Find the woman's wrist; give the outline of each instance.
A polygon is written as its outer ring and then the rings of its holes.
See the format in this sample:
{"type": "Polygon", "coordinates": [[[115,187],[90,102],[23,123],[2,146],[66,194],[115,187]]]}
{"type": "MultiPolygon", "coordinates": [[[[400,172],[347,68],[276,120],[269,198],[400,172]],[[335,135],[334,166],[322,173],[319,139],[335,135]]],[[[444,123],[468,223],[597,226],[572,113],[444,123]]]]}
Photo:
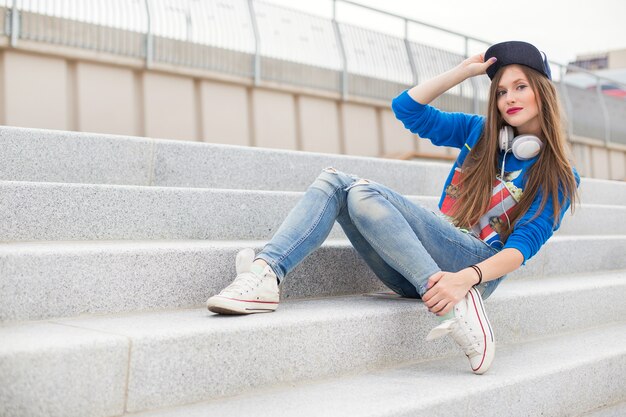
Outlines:
{"type": "Polygon", "coordinates": [[[453,68],[453,71],[457,72],[457,76],[459,80],[459,84],[460,83],[472,77],[473,75],[467,66],[464,65],[464,63],[462,63],[453,68]]]}
{"type": "Polygon", "coordinates": [[[473,267],[469,267],[463,270],[466,277],[466,281],[469,287],[472,287],[479,284],[482,280],[480,274],[473,267]]]}

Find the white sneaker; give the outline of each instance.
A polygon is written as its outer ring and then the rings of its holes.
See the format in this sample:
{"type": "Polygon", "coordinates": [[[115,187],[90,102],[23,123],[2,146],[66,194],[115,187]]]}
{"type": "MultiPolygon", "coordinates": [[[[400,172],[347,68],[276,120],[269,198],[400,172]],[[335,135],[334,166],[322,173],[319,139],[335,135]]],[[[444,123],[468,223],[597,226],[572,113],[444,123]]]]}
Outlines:
{"type": "Polygon", "coordinates": [[[492,329],[485,312],[482,298],[479,292],[473,286],[463,300],[454,306],[454,318],[443,322],[429,333],[426,340],[433,340],[450,334],[458,345],[462,348],[469,360],[473,373],[482,374],[488,370],[494,358],[495,352],[495,341],[492,329]]]}
{"type": "Polygon", "coordinates": [[[251,271],[252,264],[255,257],[254,249],[247,248],[238,252],[236,259],[236,266],[237,276],[234,281],[217,295],[210,297],[207,301],[207,309],[213,312],[223,314],[247,314],[263,312],[270,312],[276,310],[279,302],[279,293],[277,277],[268,264],[260,275],[251,271]]]}

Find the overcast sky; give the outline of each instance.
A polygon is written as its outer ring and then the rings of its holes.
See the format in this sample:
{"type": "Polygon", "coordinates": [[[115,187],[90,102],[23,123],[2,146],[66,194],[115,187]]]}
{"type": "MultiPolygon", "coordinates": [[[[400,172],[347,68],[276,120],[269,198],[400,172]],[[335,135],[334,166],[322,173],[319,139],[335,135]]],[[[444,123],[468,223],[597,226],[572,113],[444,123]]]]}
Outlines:
{"type": "MultiPolygon", "coordinates": [[[[551,61],[564,64],[574,60],[580,54],[626,48],[626,0],[527,0],[523,1],[469,0],[358,0],[359,3],[435,25],[494,43],[509,40],[523,40],[533,44],[546,53],[551,61]]],[[[338,20],[354,23],[354,19],[364,26],[398,35],[402,35],[401,23],[360,11],[355,7],[338,2],[338,20]]],[[[332,17],[332,0],[263,0],[324,17],[332,17]]]]}

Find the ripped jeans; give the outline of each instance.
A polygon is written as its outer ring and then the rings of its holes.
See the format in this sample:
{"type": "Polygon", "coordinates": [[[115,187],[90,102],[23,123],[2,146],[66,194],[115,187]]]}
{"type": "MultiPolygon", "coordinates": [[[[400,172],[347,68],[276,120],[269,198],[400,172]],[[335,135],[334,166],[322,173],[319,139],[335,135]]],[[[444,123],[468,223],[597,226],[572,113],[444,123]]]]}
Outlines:
{"type": "MultiPolygon", "coordinates": [[[[439,271],[456,272],[486,259],[499,252],[481,240],[456,228],[447,221],[429,210],[382,185],[332,168],[326,168],[310,186],[271,239],[257,255],[255,259],[263,259],[272,267],[280,281],[303,260],[326,240],[336,220],[355,249],[382,282],[393,291],[404,297],[419,298],[426,292],[428,278],[439,271]]],[[[504,277],[483,283],[477,287],[484,299],[490,295],[504,277]]]]}

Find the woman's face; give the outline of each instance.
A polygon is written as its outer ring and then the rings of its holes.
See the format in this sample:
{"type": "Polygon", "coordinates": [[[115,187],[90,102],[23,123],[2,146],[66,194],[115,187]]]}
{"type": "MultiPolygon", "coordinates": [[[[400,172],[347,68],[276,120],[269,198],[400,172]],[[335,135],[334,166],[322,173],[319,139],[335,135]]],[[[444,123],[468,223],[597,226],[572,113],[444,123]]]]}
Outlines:
{"type": "Polygon", "coordinates": [[[497,106],[500,113],[505,122],[511,126],[517,129],[517,134],[529,134],[540,135],[539,111],[535,94],[531,87],[525,74],[518,65],[509,65],[503,68],[503,73],[496,91],[497,106]]]}

